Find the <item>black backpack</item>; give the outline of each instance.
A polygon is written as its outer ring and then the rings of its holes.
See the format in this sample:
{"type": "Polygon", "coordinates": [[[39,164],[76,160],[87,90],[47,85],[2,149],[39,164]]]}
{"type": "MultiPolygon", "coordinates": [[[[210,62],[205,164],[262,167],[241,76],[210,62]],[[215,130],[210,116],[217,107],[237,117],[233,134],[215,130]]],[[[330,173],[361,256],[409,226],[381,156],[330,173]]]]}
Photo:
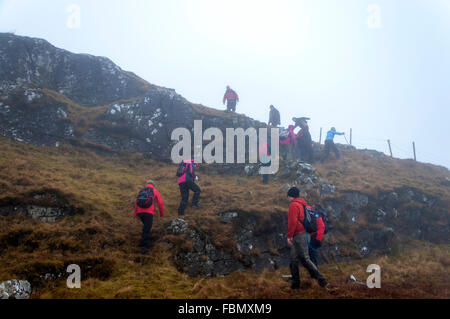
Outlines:
{"type": "Polygon", "coordinates": [[[153,204],[154,193],[152,188],[145,188],[141,190],[140,190],[139,194],[138,194],[136,202],[137,206],[138,206],[145,209],[150,208],[153,204]]]}
{"type": "Polygon", "coordinates": [[[333,226],[329,220],[326,211],[319,205],[312,206],[314,207],[303,206],[304,208],[305,218],[303,224],[307,233],[316,233],[318,228],[317,227],[317,220],[321,218],[325,226],[324,234],[328,233],[329,231],[333,229],[333,226]]]}
{"type": "Polygon", "coordinates": [[[181,163],[178,168],[176,175],[177,177],[181,177],[184,173],[185,166],[184,163],[181,163]]]}

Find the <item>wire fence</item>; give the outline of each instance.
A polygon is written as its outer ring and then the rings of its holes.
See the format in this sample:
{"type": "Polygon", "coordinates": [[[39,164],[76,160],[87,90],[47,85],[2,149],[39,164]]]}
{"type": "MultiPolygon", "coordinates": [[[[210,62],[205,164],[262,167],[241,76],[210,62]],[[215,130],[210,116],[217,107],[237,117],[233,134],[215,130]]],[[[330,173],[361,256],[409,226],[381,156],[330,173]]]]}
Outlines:
{"type": "MultiPolygon", "coordinates": [[[[407,145],[404,141],[402,142],[396,140],[371,137],[364,137],[357,136],[356,139],[353,133],[351,138],[345,134],[344,137],[343,142],[359,148],[366,148],[378,151],[390,156],[392,150],[392,157],[403,159],[416,159],[418,161],[432,163],[438,165],[444,166],[442,158],[444,156],[428,151],[423,151],[423,149],[417,150],[417,145],[413,145],[414,141],[407,145]],[[391,151],[389,147],[389,143],[391,147],[391,151]]],[[[323,145],[324,134],[322,132],[320,140],[323,145]]]]}

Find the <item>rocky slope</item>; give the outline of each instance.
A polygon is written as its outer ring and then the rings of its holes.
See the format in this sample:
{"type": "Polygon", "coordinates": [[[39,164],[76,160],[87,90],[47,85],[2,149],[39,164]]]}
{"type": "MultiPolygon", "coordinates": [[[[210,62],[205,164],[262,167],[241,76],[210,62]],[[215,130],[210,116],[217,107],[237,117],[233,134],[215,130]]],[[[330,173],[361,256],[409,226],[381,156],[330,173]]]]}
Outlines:
{"type": "MultiPolygon", "coordinates": [[[[289,249],[286,244],[287,215],[286,190],[293,185],[303,188],[308,203],[319,203],[326,208],[334,227],[321,250],[320,263],[326,265],[336,262],[352,264],[362,260],[397,254],[420,243],[427,245],[449,245],[450,173],[442,167],[392,159],[374,151],[358,150],[341,144],[342,160],[312,166],[303,162],[282,163],[278,175],[271,177],[270,185],[261,185],[256,165],[202,165],[199,170],[203,209],[182,219],[176,217],[179,195],[174,174],[176,166],[168,163],[172,144],[170,132],[181,126],[192,131],[194,120],[203,120],[203,127],[234,128],[262,127],[266,125],[240,114],[229,114],[191,103],[172,90],[149,84],[131,73],[123,71],[106,58],[74,54],[54,47],[44,40],[0,34],[0,129],[2,152],[0,158],[0,241],[7,244],[1,247],[0,282],[13,278],[26,279],[43,294],[53,292],[52,283],[63,277],[67,264],[78,263],[84,270],[87,282],[92,278],[93,286],[120,282],[140,273],[145,260],[134,252],[141,227],[130,218],[135,193],[149,176],[155,180],[165,200],[167,218],[156,224],[153,233],[156,266],[149,265],[148,271],[159,279],[158,267],[162,267],[172,275],[166,280],[184,283],[193,282],[182,275],[212,277],[252,270],[258,273],[269,270],[275,273],[284,270],[289,261],[289,249]]],[[[162,279],[151,281],[145,292],[165,285],[162,279]]],[[[177,297],[189,295],[191,290],[185,287],[182,293],[168,295],[177,297]]],[[[446,268],[447,258],[445,251],[441,264],[446,268]]],[[[315,152],[318,157],[322,148],[315,144],[315,152]]],[[[117,296],[128,296],[120,287],[117,296]]],[[[88,296],[103,296],[100,290],[88,296]]],[[[267,296],[278,296],[278,291],[267,296]]]]}
{"type": "Polygon", "coordinates": [[[176,128],[181,127],[192,130],[194,120],[203,120],[205,128],[212,127],[224,128],[229,127],[260,127],[264,125],[245,116],[227,114],[190,103],[171,89],[167,89],[151,85],[133,74],[122,70],[108,59],[84,54],[74,54],[54,47],[44,40],[16,36],[9,34],[0,34],[0,135],[19,141],[41,145],[50,145],[55,146],[64,141],[82,141],[101,146],[106,150],[140,152],[154,158],[170,159],[171,132],[176,128]]]}

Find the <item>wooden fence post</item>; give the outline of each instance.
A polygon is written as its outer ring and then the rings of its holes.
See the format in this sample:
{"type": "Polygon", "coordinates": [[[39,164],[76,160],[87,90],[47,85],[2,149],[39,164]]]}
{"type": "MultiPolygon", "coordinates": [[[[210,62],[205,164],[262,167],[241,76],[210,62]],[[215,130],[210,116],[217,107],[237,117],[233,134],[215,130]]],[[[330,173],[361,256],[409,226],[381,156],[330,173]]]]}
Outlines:
{"type": "Polygon", "coordinates": [[[416,155],[415,142],[413,142],[413,146],[414,160],[417,161],[416,159],[416,155]]]}
{"type": "Polygon", "coordinates": [[[387,141],[388,143],[390,154],[391,157],[393,157],[392,152],[390,140],[388,139],[387,141]]]}
{"type": "Polygon", "coordinates": [[[320,135],[319,142],[319,146],[321,144],[322,132],[322,126],[320,129],[320,135]]]}
{"type": "Polygon", "coordinates": [[[350,145],[352,145],[352,127],[350,130],[350,145]]]}

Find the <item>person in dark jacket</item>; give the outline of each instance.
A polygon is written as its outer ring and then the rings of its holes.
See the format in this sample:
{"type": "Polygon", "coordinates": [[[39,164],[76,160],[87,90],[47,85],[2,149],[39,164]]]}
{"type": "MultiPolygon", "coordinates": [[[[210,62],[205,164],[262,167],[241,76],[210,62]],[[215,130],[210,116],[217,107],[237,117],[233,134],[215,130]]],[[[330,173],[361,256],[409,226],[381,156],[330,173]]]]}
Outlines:
{"type": "Polygon", "coordinates": [[[295,122],[295,127],[299,127],[302,129],[296,134],[297,144],[296,142],[297,148],[297,154],[302,161],[309,163],[313,163],[313,156],[312,139],[307,122],[310,118],[303,117],[301,118],[293,118],[294,124],[295,122]]]}
{"type": "Polygon", "coordinates": [[[223,103],[224,105],[227,100],[227,112],[236,112],[236,106],[239,101],[239,97],[237,93],[228,86],[227,85],[226,91],[223,98],[223,103]]]}
{"type": "Polygon", "coordinates": [[[321,159],[321,163],[323,163],[328,157],[331,150],[335,153],[336,159],[340,159],[340,155],[339,151],[334,143],[334,139],[335,135],[345,135],[345,133],[336,132],[336,130],[333,126],[329,132],[328,130],[327,136],[325,142],[325,148],[324,153],[321,159]]]}
{"type": "Polygon", "coordinates": [[[312,278],[316,279],[321,287],[326,287],[328,284],[326,279],[319,271],[316,265],[311,260],[309,255],[308,234],[306,233],[303,225],[305,216],[304,210],[304,206],[307,205],[304,199],[300,198],[300,192],[298,188],[294,187],[289,190],[287,195],[290,202],[290,205],[288,215],[288,221],[287,244],[291,247],[290,258],[290,267],[292,278],[292,282],[291,289],[300,289],[300,280],[299,263],[301,263],[307,270],[312,278]]]}
{"type": "Polygon", "coordinates": [[[138,200],[136,200],[134,211],[134,218],[139,218],[143,224],[143,228],[141,238],[141,242],[140,244],[142,253],[145,254],[149,252],[150,244],[150,233],[153,223],[153,219],[155,212],[155,203],[157,203],[159,211],[160,217],[164,217],[164,206],[162,198],[159,192],[155,187],[155,183],[151,180],[148,180],[145,187],[147,189],[151,189],[153,193],[153,202],[151,206],[147,208],[143,208],[138,205],[138,200]]]}
{"type": "Polygon", "coordinates": [[[181,200],[180,205],[178,209],[178,215],[182,216],[187,205],[189,198],[189,192],[191,189],[194,193],[192,203],[192,207],[197,209],[201,208],[198,204],[200,197],[201,190],[199,186],[194,182],[198,179],[195,173],[195,169],[199,166],[192,160],[184,160],[180,165],[177,172],[178,180],[181,196],[181,200]]]}
{"type": "MultiPolygon", "coordinates": [[[[267,137],[267,142],[262,144],[259,149],[259,156],[263,167],[270,167],[271,165],[271,137],[267,137]]],[[[269,175],[267,174],[263,174],[262,177],[262,183],[264,184],[268,184],[269,180],[269,175]]]]}
{"type": "Polygon", "coordinates": [[[271,126],[277,127],[281,124],[280,117],[280,112],[272,105],[270,105],[270,109],[269,120],[268,124],[271,126]]]}

